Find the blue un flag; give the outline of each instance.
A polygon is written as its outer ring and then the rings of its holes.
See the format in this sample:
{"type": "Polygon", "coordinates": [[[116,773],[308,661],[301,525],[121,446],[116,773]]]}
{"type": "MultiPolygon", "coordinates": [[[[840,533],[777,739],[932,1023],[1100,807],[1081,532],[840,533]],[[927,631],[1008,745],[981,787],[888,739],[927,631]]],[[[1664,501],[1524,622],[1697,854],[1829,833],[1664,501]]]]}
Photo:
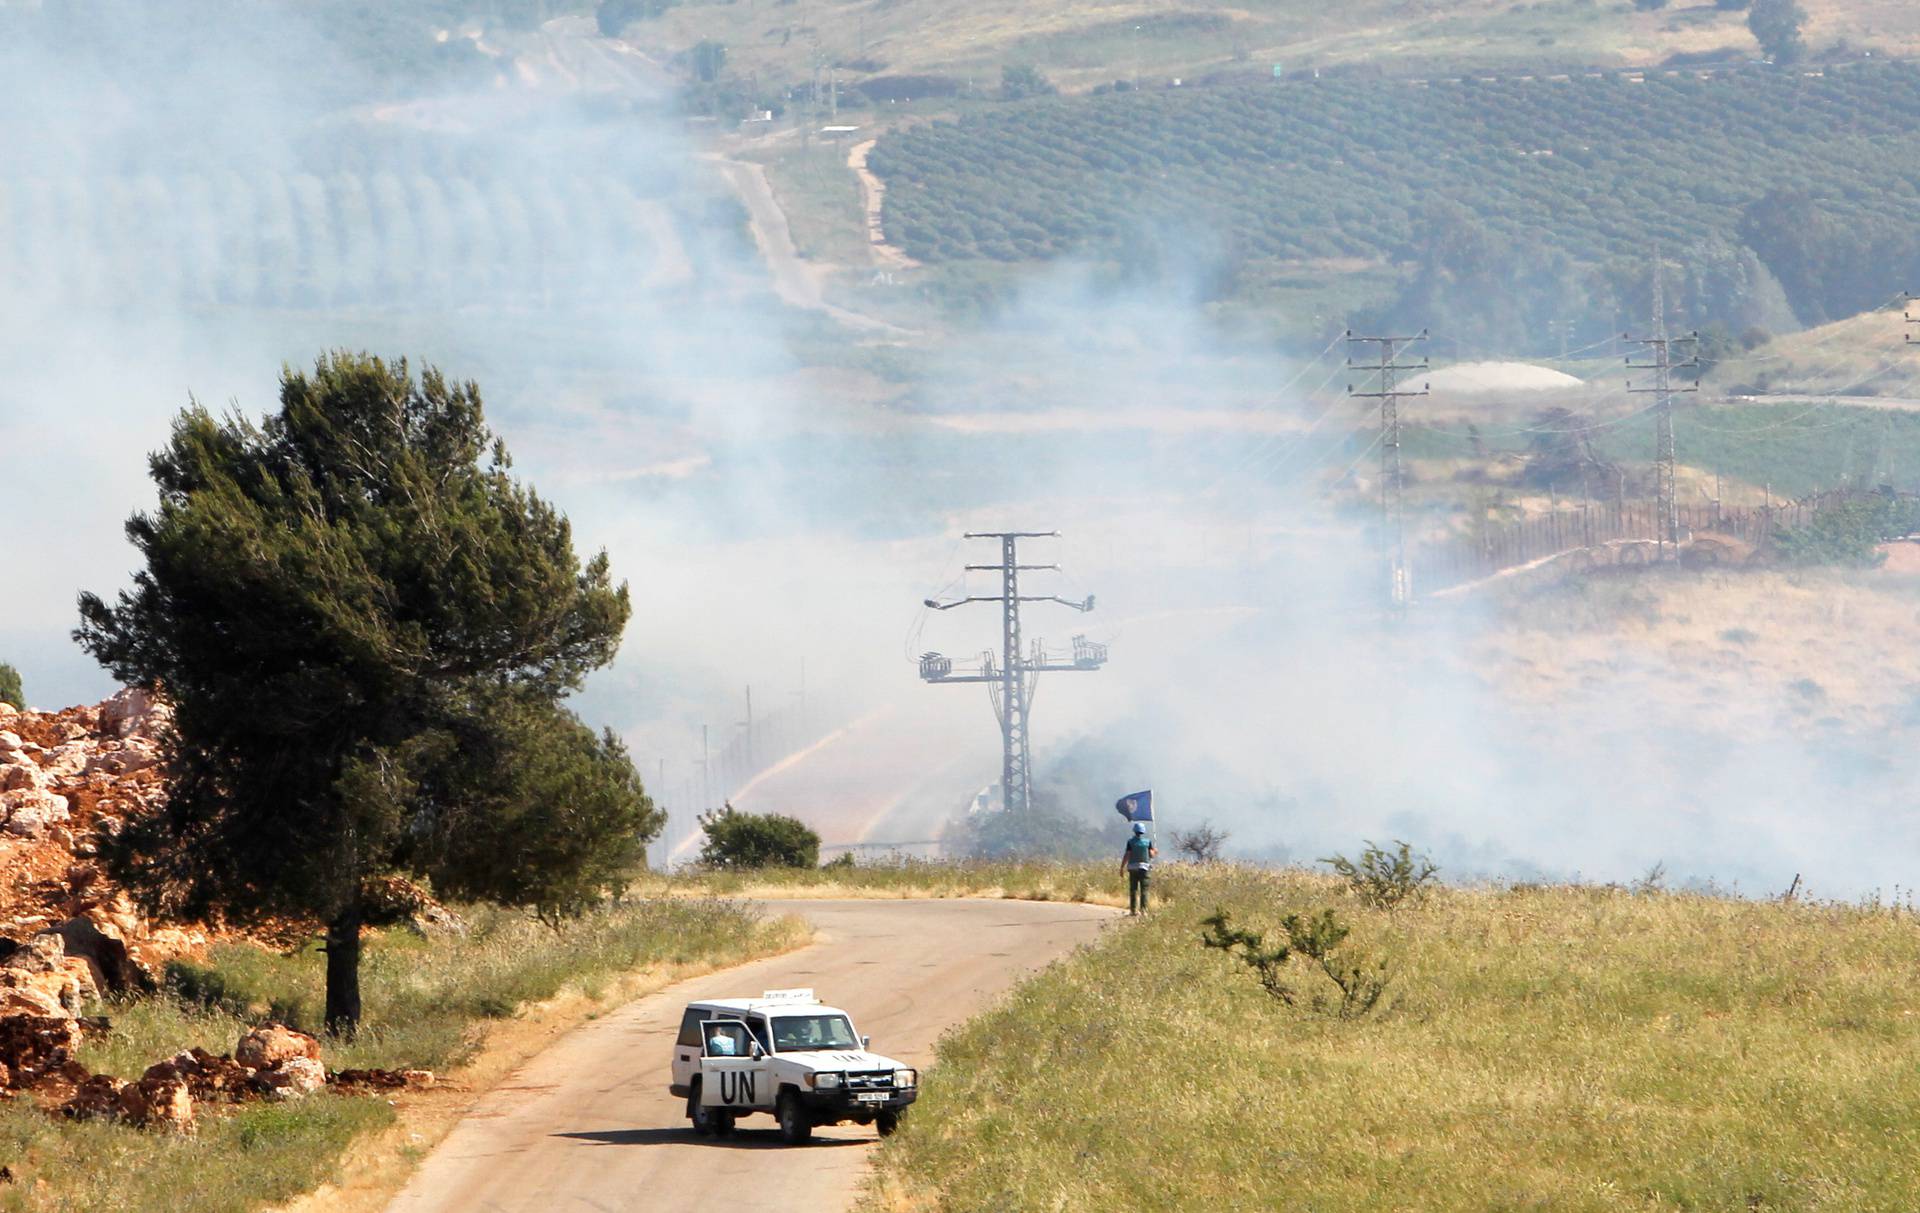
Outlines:
{"type": "Polygon", "coordinates": [[[1153,821],[1152,794],[1149,790],[1130,794],[1119,799],[1115,806],[1117,812],[1128,821],[1147,822],[1153,821]]]}

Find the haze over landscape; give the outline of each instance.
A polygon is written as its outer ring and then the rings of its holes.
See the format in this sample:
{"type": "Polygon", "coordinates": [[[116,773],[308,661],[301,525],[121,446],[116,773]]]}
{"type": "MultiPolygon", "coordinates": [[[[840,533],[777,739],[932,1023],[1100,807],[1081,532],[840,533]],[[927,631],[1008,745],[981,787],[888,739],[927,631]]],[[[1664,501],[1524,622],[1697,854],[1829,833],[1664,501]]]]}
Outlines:
{"type": "Polygon", "coordinates": [[[420,1210],[619,1202],[642,1187],[683,1208],[725,1183],[807,1210],[1227,1208],[1912,1209],[1912,901],[1920,839],[1920,313],[1920,7],[1895,0],[1249,0],[298,0],[0,0],[0,967],[0,1210],[420,1210]],[[801,1145],[794,1097],[702,1120],[687,1000],[817,984],[880,1039],[890,1113],[808,1097],[834,1145],[902,1133],[880,1149],[730,1155],[704,1139],[764,1111],[801,1145]],[[1120,872],[1116,797],[1153,790],[1154,889],[1120,872]],[[1002,774],[1007,665],[1029,666],[1031,792],[1002,774]],[[1003,633],[1001,531],[1021,531],[1021,642],[1003,633]]]}

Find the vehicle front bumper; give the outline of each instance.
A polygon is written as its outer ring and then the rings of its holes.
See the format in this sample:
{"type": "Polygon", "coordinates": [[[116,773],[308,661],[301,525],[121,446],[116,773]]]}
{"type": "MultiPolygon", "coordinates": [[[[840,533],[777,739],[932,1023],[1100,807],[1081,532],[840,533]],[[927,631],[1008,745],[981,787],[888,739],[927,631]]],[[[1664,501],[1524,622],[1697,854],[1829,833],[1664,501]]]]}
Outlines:
{"type": "Polygon", "coordinates": [[[843,1119],[872,1115],[885,1111],[900,1112],[917,1100],[918,1087],[869,1092],[838,1089],[825,1091],[815,1090],[801,1090],[799,1094],[802,1106],[816,1116],[843,1119]],[[861,1100],[859,1095],[880,1094],[886,1096],[885,1100],[861,1100]]]}

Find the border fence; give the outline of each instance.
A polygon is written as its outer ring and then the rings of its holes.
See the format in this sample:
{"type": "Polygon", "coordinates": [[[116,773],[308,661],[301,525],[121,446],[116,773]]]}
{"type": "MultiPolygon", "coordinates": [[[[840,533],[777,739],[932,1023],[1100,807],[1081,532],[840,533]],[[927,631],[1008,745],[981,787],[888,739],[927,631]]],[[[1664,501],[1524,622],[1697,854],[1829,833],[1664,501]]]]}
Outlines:
{"type": "MultiPolygon", "coordinates": [[[[1564,556],[1573,570],[1651,564],[1659,554],[1659,510],[1653,501],[1592,503],[1503,524],[1490,525],[1478,532],[1412,544],[1411,562],[1416,592],[1426,594],[1456,588],[1502,572],[1564,556]]],[[[1739,564],[1767,554],[1778,531],[1804,528],[1821,512],[1856,501],[1885,499],[1883,494],[1841,489],[1761,507],[1726,508],[1717,503],[1679,506],[1680,553],[1695,562],[1739,564]]]]}

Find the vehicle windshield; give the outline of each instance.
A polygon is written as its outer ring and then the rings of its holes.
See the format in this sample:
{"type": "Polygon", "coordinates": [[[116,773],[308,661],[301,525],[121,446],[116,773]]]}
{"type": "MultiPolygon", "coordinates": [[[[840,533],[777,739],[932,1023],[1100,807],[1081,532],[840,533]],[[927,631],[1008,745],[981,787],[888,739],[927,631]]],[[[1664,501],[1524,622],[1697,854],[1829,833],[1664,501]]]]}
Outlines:
{"type": "Polygon", "coordinates": [[[825,1014],[773,1017],[772,1030],[777,1051],[798,1051],[832,1049],[855,1049],[860,1047],[849,1022],[844,1015],[825,1014]]]}

